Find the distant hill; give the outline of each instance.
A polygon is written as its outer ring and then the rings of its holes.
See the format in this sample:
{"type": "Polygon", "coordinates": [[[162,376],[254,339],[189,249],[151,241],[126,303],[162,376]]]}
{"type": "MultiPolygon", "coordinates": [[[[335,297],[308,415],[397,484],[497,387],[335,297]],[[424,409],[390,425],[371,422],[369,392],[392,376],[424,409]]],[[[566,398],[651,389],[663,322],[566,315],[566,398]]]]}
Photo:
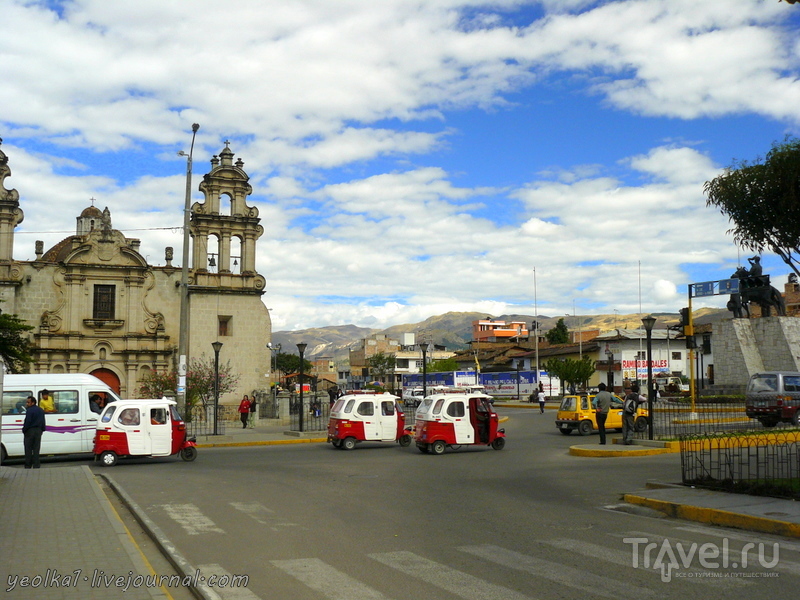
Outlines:
{"type": "MultiPolygon", "coordinates": [[[[386,329],[372,329],[349,325],[322,327],[293,331],[273,331],[273,344],[280,344],[283,352],[296,353],[296,343],[303,342],[308,344],[305,354],[307,358],[327,356],[337,361],[348,361],[350,349],[362,339],[381,332],[391,338],[399,339],[402,333],[415,333],[418,342],[423,340],[444,346],[453,351],[466,348],[472,337],[472,321],[488,317],[505,321],[523,321],[529,324],[536,318],[531,315],[510,314],[494,316],[481,312],[450,312],[433,316],[419,323],[396,325],[386,329]]],[[[551,330],[562,317],[570,330],[590,330],[637,329],[642,327],[641,314],[586,315],[555,317],[539,315],[538,319],[542,331],[551,330]]],[[[694,312],[693,318],[696,324],[711,323],[731,315],[727,310],[706,308],[694,312]]],[[[678,324],[680,316],[676,313],[653,313],[658,318],[657,329],[678,324]]]]}

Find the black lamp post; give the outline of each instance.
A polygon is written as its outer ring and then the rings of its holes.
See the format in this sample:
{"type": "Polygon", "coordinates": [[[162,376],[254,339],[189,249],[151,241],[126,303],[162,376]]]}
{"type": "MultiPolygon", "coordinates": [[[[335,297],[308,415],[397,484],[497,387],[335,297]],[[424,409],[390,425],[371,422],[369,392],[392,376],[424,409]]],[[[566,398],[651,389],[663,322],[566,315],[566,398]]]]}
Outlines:
{"type": "Polygon", "coordinates": [[[517,360],[516,365],[516,375],[517,393],[517,397],[518,401],[521,400],[520,391],[520,372],[521,364],[519,360],[517,360]]]}
{"type": "Polygon", "coordinates": [[[423,359],[423,393],[423,397],[427,397],[427,361],[426,356],[428,348],[428,343],[424,343],[419,345],[422,353],[423,359]]]}
{"type": "Polygon", "coordinates": [[[652,316],[648,316],[641,319],[646,331],[647,370],[648,404],[648,410],[649,414],[648,421],[648,440],[654,440],[654,432],[653,423],[654,419],[653,408],[654,391],[653,387],[652,368],[652,330],[657,318],[652,316]]]}
{"type": "Polygon", "coordinates": [[[218,415],[219,393],[219,354],[223,343],[217,341],[212,343],[215,357],[214,367],[215,371],[214,388],[214,427],[213,434],[218,436],[218,415]]]}
{"type": "Polygon", "coordinates": [[[613,352],[607,344],[606,346],[605,353],[607,357],[607,384],[609,392],[613,394],[614,392],[614,376],[613,369],[614,363],[613,352]]]}
{"type": "MultiPolygon", "coordinates": [[[[267,343],[267,347],[270,351],[271,365],[271,378],[275,378],[275,373],[277,370],[277,356],[280,352],[281,348],[281,344],[276,344],[274,347],[271,343],[267,343]]],[[[277,400],[277,381],[271,381],[270,383],[273,387],[273,398],[277,400]]]]}
{"type": "Polygon", "coordinates": [[[299,398],[300,402],[299,413],[299,431],[304,432],[304,393],[303,389],[304,367],[304,353],[307,347],[307,343],[298,343],[297,346],[299,352],[300,362],[300,368],[299,372],[300,386],[299,398]]]}

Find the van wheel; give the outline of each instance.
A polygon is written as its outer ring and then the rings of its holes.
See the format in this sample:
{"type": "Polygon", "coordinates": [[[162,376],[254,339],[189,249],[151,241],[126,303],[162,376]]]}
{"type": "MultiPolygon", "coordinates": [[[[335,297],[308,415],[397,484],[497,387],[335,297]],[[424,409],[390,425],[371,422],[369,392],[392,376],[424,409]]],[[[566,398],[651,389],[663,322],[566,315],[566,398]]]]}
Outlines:
{"type": "Polygon", "coordinates": [[[103,466],[107,467],[111,467],[117,464],[118,457],[116,453],[112,451],[103,451],[100,456],[100,461],[103,466]]]}
{"type": "Polygon", "coordinates": [[[406,434],[403,434],[399,439],[399,443],[401,447],[408,447],[411,443],[412,439],[410,435],[406,434]]]}
{"type": "Polygon", "coordinates": [[[438,455],[443,454],[446,448],[446,443],[441,440],[436,440],[431,446],[431,450],[433,454],[438,455]]]}
{"type": "Polygon", "coordinates": [[[352,437],[348,437],[343,440],[342,445],[343,449],[347,450],[351,450],[355,448],[356,444],[356,439],[352,437]]]}
{"type": "Polygon", "coordinates": [[[586,436],[592,433],[593,427],[591,421],[587,420],[579,422],[578,431],[581,436],[586,436]]]}
{"type": "Polygon", "coordinates": [[[634,422],[634,431],[639,432],[643,432],[647,430],[648,426],[648,419],[645,417],[638,417],[634,422]]]}
{"type": "Polygon", "coordinates": [[[506,438],[498,437],[491,443],[491,447],[495,450],[501,450],[504,448],[505,444],[505,439],[506,438]]]}
{"type": "Polygon", "coordinates": [[[6,461],[8,457],[6,449],[4,446],[0,446],[0,464],[4,464],[6,461]]]}
{"type": "Polygon", "coordinates": [[[180,451],[180,455],[181,459],[187,462],[191,462],[195,460],[197,456],[197,451],[196,447],[192,446],[187,446],[180,451]]]}
{"type": "MultiPolygon", "coordinates": [[[[767,428],[771,428],[776,426],[778,424],[778,420],[772,419],[762,419],[760,421],[763,426],[767,428]]],[[[795,417],[797,416],[796,414],[795,417]]]]}

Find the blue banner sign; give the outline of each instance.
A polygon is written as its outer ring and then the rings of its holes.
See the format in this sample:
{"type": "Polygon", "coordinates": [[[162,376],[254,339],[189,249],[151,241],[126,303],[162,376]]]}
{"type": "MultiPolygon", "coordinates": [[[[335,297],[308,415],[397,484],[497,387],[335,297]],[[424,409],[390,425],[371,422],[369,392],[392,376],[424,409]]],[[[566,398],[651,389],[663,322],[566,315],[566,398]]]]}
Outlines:
{"type": "Polygon", "coordinates": [[[739,288],[740,280],[737,278],[691,284],[690,283],[689,288],[691,297],[702,297],[723,294],[734,294],[739,293],[739,288]]]}

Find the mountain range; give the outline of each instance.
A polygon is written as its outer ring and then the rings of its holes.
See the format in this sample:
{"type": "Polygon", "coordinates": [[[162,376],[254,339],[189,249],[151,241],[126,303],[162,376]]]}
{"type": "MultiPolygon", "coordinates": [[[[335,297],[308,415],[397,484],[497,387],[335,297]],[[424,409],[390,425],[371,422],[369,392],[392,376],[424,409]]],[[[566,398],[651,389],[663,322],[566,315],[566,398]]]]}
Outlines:
{"type": "MultiPolygon", "coordinates": [[[[417,342],[425,341],[444,346],[454,351],[466,348],[472,338],[472,321],[489,318],[501,321],[522,321],[529,324],[538,318],[530,315],[509,314],[493,316],[478,312],[450,312],[434,316],[418,323],[397,325],[384,329],[376,329],[347,325],[330,326],[291,331],[273,331],[272,344],[281,344],[281,353],[297,353],[296,344],[302,342],[307,344],[305,358],[329,357],[338,362],[349,360],[349,350],[361,340],[376,334],[385,334],[388,338],[399,339],[403,333],[415,333],[417,342]]],[[[637,329],[642,327],[642,314],[632,314],[626,315],[612,314],[608,315],[586,315],[549,317],[539,314],[540,331],[545,332],[556,326],[558,320],[563,318],[570,331],[597,329],[605,332],[614,329],[637,329]]],[[[725,309],[701,309],[693,313],[693,321],[698,325],[716,321],[731,315],[725,309]]],[[[678,313],[655,313],[657,329],[678,324],[680,317],[678,313]]]]}

